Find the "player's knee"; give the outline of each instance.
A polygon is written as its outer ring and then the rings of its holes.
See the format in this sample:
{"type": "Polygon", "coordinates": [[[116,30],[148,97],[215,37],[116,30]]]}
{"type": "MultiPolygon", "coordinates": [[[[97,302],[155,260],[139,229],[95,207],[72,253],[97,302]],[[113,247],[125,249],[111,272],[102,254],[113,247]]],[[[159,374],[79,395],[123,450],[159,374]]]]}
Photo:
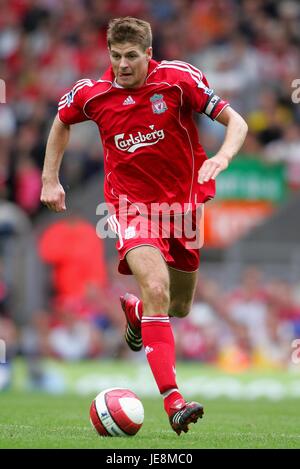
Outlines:
{"type": "Polygon", "coordinates": [[[169,315],[175,317],[182,318],[186,317],[189,313],[191,309],[191,302],[179,301],[172,301],[170,305],[169,311],[169,315]]]}
{"type": "Polygon", "coordinates": [[[168,286],[167,282],[161,281],[153,280],[148,282],[144,286],[144,292],[145,302],[148,302],[159,307],[163,307],[168,309],[169,303],[169,293],[168,286]]]}

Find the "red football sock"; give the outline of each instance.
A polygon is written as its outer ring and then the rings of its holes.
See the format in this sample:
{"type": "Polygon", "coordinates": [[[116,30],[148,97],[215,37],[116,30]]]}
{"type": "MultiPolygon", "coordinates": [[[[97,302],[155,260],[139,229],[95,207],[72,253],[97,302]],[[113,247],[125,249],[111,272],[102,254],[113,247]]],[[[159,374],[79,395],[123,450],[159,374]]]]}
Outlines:
{"type": "Polygon", "coordinates": [[[178,391],[178,389],[171,389],[171,390],[163,394],[164,400],[164,407],[168,415],[172,414],[177,408],[177,410],[181,408],[185,405],[185,402],[182,396],[178,391]]]}
{"type": "MultiPolygon", "coordinates": [[[[172,331],[168,316],[157,315],[159,316],[142,317],[142,337],[148,362],[150,366],[158,387],[161,394],[165,393],[169,390],[177,391],[177,387],[175,373],[175,345],[172,331]]],[[[166,411],[174,401],[183,396],[181,396],[178,391],[171,393],[165,403],[166,411]]]]}

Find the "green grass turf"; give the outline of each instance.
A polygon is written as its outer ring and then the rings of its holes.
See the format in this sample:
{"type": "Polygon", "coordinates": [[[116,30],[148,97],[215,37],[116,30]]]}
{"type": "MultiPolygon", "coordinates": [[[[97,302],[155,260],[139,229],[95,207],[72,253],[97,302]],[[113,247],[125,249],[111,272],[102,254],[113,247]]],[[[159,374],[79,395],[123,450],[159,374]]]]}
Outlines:
{"type": "Polygon", "coordinates": [[[89,424],[89,407],[93,396],[83,396],[69,395],[56,396],[37,393],[26,393],[18,391],[7,391],[0,394],[0,448],[67,448],[130,449],[172,449],[227,448],[300,448],[300,407],[297,399],[286,399],[276,402],[272,402],[262,399],[254,401],[233,401],[226,399],[211,400],[205,403],[205,416],[195,425],[191,423],[189,432],[178,437],[172,430],[164,413],[161,400],[144,398],[145,420],[140,432],[133,437],[123,438],[109,438],[99,437],[89,424]]]}

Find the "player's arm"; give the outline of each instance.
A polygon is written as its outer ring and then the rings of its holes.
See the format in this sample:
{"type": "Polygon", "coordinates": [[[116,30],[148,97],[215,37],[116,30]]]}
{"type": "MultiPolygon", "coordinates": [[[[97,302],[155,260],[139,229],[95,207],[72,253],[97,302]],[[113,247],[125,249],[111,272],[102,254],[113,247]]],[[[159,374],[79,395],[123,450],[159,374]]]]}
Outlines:
{"type": "Polygon", "coordinates": [[[204,162],[199,171],[198,176],[198,182],[201,184],[215,178],[221,171],[225,170],[233,157],[240,149],[244,141],[247,134],[248,128],[247,124],[240,114],[235,111],[228,105],[219,115],[216,120],[227,127],[224,141],[220,149],[215,155],[204,162]]]}
{"type": "Polygon", "coordinates": [[[70,126],[65,124],[56,116],[49,134],[47,143],[42,175],[42,188],[40,201],[53,211],[60,212],[66,210],[65,201],[65,192],[59,180],[59,172],[64,152],[69,140],[70,130],[70,126]]]}

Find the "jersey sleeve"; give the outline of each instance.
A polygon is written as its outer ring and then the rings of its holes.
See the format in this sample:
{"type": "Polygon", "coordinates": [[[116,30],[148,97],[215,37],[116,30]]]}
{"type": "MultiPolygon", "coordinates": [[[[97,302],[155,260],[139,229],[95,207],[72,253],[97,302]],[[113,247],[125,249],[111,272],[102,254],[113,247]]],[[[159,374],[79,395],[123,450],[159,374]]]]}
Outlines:
{"type": "Polygon", "coordinates": [[[61,98],[58,105],[58,115],[60,120],[64,123],[68,125],[74,124],[89,120],[88,116],[84,112],[83,108],[87,99],[87,93],[94,84],[92,80],[88,79],[84,79],[76,82],[73,88],[64,95],[61,98]]]}
{"type": "Polygon", "coordinates": [[[205,114],[213,120],[215,120],[224,108],[230,105],[227,101],[218,96],[209,85],[207,80],[200,70],[190,65],[189,66],[190,73],[185,81],[183,88],[185,97],[194,111],[205,114]]]}

